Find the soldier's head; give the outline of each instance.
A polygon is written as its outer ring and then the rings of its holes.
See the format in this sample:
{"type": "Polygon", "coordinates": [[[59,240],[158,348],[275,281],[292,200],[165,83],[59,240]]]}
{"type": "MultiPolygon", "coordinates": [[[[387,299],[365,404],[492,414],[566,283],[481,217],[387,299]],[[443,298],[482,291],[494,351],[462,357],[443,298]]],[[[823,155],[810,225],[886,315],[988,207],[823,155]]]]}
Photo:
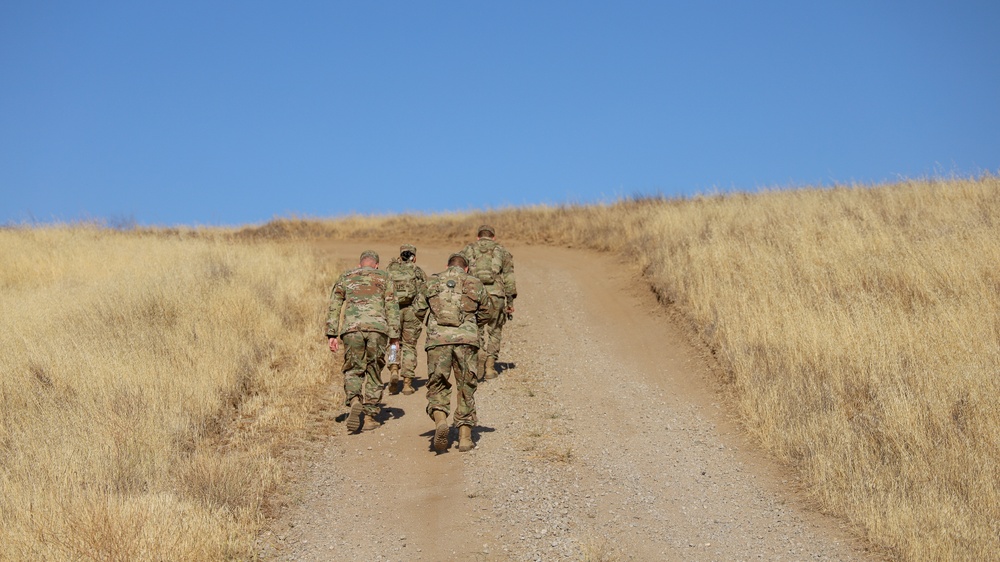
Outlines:
{"type": "Polygon", "coordinates": [[[416,250],[415,246],[408,244],[403,244],[400,248],[400,257],[402,261],[407,262],[415,262],[416,254],[416,250]]]}
{"type": "Polygon", "coordinates": [[[379,262],[379,257],[378,253],[373,250],[367,250],[361,253],[359,265],[363,267],[367,267],[378,268],[379,262]]]}
{"type": "Polygon", "coordinates": [[[462,254],[458,253],[454,253],[449,256],[448,262],[448,267],[459,267],[466,271],[468,270],[468,261],[462,254]]]}
{"type": "Polygon", "coordinates": [[[477,234],[477,238],[481,239],[486,238],[493,239],[495,236],[495,231],[493,227],[489,225],[484,224],[479,227],[477,234]]]}

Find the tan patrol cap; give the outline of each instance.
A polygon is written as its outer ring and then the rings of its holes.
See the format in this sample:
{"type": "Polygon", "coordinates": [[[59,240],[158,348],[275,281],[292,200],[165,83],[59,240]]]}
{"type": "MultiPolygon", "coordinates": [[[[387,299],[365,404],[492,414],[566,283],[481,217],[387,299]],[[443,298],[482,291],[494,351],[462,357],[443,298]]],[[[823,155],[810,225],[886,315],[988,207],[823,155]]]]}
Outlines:
{"type": "Polygon", "coordinates": [[[414,254],[414,256],[417,252],[417,251],[416,247],[410,244],[402,244],[400,247],[400,253],[406,252],[408,251],[414,254]]]}
{"type": "Polygon", "coordinates": [[[477,233],[479,232],[483,232],[485,231],[490,233],[490,235],[495,236],[495,231],[493,227],[489,225],[483,224],[485,225],[482,225],[478,228],[477,233]]]}

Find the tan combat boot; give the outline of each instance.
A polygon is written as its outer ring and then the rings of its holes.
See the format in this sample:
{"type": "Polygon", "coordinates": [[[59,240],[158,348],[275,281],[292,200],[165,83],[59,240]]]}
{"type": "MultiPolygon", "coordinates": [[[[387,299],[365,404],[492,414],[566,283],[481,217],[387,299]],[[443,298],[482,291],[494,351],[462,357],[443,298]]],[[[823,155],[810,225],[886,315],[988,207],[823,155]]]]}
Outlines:
{"type": "Polygon", "coordinates": [[[403,383],[402,394],[406,395],[410,395],[414,393],[416,389],[412,385],[412,377],[408,378],[405,378],[403,383]]]}
{"type": "Polygon", "coordinates": [[[448,441],[450,428],[447,423],[447,415],[444,411],[438,410],[433,410],[433,417],[436,427],[433,442],[434,449],[438,452],[444,452],[448,447],[448,441]]]}
{"type": "Polygon", "coordinates": [[[363,411],[363,406],[360,397],[355,396],[351,402],[351,408],[346,421],[346,426],[349,432],[357,432],[361,426],[361,422],[363,411]]]}
{"type": "Polygon", "coordinates": [[[484,375],[485,379],[495,379],[498,375],[495,366],[495,358],[489,357],[486,361],[485,369],[486,371],[484,375]]]}
{"type": "Polygon", "coordinates": [[[378,421],[376,417],[368,414],[364,415],[364,421],[362,427],[362,431],[368,431],[373,430],[379,428],[382,424],[378,421]]]}
{"type": "Polygon", "coordinates": [[[388,387],[390,394],[395,394],[399,392],[400,386],[400,365],[396,364],[390,364],[388,368],[390,372],[390,381],[388,387]]]}
{"type": "Polygon", "coordinates": [[[459,427],[459,451],[466,452],[474,448],[475,446],[472,439],[472,427],[469,425],[463,425],[459,427]]]}

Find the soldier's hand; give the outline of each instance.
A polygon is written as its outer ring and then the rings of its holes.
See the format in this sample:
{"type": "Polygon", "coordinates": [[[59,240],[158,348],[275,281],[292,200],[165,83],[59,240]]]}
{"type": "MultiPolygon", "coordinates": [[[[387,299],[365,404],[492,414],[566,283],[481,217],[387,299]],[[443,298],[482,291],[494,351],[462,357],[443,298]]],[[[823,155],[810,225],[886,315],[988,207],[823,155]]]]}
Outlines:
{"type": "Polygon", "coordinates": [[[337,352],[339,348],[339,339],[336,337],[330,337],[329,340],[329,347],[331,352],[337,352]]]}

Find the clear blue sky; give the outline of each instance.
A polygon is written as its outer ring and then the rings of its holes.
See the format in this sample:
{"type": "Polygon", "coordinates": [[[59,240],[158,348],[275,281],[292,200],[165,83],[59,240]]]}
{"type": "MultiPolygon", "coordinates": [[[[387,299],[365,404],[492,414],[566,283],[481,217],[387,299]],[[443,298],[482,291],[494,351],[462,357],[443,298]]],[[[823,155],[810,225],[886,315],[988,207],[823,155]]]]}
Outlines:
{"type": "Polygon", "coordinates": [[[350,214],[456,211],[547,203],[608,201],[638,193],[689,196],[697,193],[995,172],[1000,168],[1000,2],[992,1],[671,2],[423,1],[94,1],[0,0],[0,223],[104,218],[156,225],[258,224],[279,216],[329,217],[350,214]]]}

